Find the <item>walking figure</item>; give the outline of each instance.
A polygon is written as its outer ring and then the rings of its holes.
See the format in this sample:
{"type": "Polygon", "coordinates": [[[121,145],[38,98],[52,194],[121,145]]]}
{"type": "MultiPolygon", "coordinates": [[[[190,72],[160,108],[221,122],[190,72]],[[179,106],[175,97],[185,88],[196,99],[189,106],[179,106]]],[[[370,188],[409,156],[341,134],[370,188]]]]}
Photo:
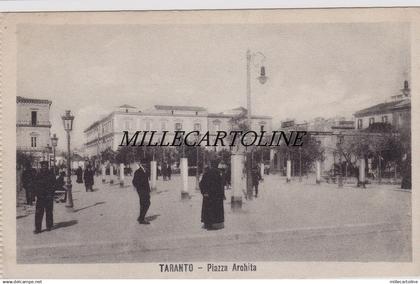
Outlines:
{"type": "Polygon", "coordinates": [[[85,184],[86,192],[91,191],[91,192],[93,191],[94,177],[94,173],[92,169],[90,164],[88,164],[84,172],[84,180],[85,184]]]}
{"type": "Polygon", "coordinates": [[[150,200],[150,191],[149,178],[147,173],[143,166],[139,163],[139,169],[136,170],[132,181],[133,186],[136,188],[139,197],[140,209],[140,214],[137,220],[140,224],[151,224],[145,218],[147,212],[149,208],[151,203],[150,200]]]}
{"type": "Polygon", "coordinates": [[[255,188],[255,197],[258,197],[258,189],[259,183],[262,179],[260,171],[258,168],[259,167],[254,166],[252,169],[251,173],[252,181],[252,185],[254,190],[255,188]]]}

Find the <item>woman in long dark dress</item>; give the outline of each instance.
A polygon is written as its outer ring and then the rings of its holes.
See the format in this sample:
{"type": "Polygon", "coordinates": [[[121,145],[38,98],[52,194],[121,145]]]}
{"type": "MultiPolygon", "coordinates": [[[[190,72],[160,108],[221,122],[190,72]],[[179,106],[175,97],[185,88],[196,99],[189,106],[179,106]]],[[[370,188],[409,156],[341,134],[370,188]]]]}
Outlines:
{"type": "Polygon", "coordinates": [[[204,228],[208,230],[215,230],[224,228],[224,211],[223,202],[225,198],[223,182],[220,172],[217,167],[219,163],[216,161],[212,161],[211,166],[203,175],[202,179],[200,183],[200,189],[203,196],[202,210],[201,215],[201,222],[204,223],[204,228]]]}

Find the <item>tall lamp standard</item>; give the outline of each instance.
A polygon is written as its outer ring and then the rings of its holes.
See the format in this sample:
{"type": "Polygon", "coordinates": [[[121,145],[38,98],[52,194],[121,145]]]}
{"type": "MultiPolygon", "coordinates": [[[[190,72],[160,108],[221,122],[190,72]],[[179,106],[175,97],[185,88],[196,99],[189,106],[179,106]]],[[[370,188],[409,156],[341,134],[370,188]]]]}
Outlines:
{"type": "Polygon", "coordinates": [[[51,142],[53,149],[53,170],[54,174],[56,174],[55,169],[56,171],[56,148],[58,144],[58,138],[55,133],[54,133],[52,137],[51,138],[51,142]]]}
{"type": "Polygon", "coordinates": [[[74,116],[70,114],[70,110],[66,110],[64,115],[62,117],[64,128],[67,134],[67,178],[66,182],[67,190],[67,196],[66,205],[65,205],[68,209],[72,211],[74,206],[73,203],[72,193],[71,174],[71,163],[70,159],[71,155],[70,148],[70,132],[72,131],[73,125],[74,116]]]}
{"type": "MultiPolygon", "coordinates": [[[[251,63],[253,59],[257,56],[262,56],[260,71],[260,76],[257,78],[260,84],[265,84],[268,78],[266,75],[265,68],[263,65],[265,58],[264,54],[260,52],[250,53],[252,52],[248,49],[246,54],[247,64],[247,89],[246,87],[247,93],[247,123],[249,130],[252,130],[251,103],[251,63]]],[[[252,199],[252,182],[251,178],[252,162],[252,153],[247,153],[247,160],[246,164],[247,168],[247,177],[246,181],[247,189],[247,195],[248,199],[252,199]]],[[[255,68],[258,66],[254,64],[255,68]]]]}

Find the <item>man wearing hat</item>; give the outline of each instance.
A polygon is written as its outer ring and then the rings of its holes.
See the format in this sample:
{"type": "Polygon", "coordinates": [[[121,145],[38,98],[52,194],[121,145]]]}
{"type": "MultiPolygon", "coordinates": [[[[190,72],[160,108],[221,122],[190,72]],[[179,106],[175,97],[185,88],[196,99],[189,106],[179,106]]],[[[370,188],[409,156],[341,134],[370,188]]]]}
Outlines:
{"type": "Polygon", "coordinates": [[[139,197],[140,209],[140,214],[137,220],[140,224],[147,225],[151,223],[145,219],[146,214],[151,204],[150,199],[150,193],[149,176],[145,168],[139,163],[139,168],[135,171],[134,176],[132,183],[136,189],[139,197]]]}
{"type": "Polygon", "coordinates": [[[36,188],[35,192],[36,200],[35,223],[35,229],[34,233],[37,234],[41,232],[42,226],[42,222],[45,210],[46,220],[46,227],[49,232],[52,228],[53,224],[53,205],[55,186],[56,179],[54,174],[49,170],[47,161],[41,161],[41,169],[36,178],[36,188]]]}

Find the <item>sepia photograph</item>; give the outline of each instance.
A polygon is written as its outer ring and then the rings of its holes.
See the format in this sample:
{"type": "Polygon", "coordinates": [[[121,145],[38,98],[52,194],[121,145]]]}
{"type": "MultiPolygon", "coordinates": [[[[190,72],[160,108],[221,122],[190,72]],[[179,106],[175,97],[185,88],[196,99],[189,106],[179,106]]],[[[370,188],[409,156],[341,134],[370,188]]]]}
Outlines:
{"type": "MultiPolygon", "coordinates": [[[[157,12],[127,12],[127,20],[109,21],[89,20],[89,13],[79,14],[81,22],[71,20],[73,15],[63,14],[63,20],[51,20],[53,12],[33,14],[43,21],[18,21],[14,27],[16,92],[13,96],[16,123],[15,164],[2,165],[15,168],[15,252],[17,265],[72,264],[154,263],[154,271],[166,278],[177,273],[213,273],[214,277],[221,277],[223,272],[240,272],[248,278],[266,262],[373,263],[413,263],[413,255],[412,154],[412,118],[411,101],[414,94],[412,68],[412,24],[403,11],[393,21],[263,21],[265,11],[236,11],[237,21],[228,21],[230,11],[219,22],[212,11],[205,13],[200,23],[200,11],[166,12],[167,18],[157,12]]],[[[277,20],[274,10],[268,15],[277,20]]],[[[288,11],[278,11],[280,16],[288,11]]]]}

